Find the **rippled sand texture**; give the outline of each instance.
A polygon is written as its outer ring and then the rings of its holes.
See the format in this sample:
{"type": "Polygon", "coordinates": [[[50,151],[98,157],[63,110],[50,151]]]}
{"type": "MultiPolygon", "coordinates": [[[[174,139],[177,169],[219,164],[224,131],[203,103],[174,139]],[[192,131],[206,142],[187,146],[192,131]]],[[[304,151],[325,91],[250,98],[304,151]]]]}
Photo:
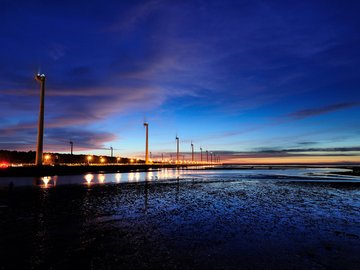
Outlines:
{"type": "Polygon", "coordinates": [[[1,269],[193,269],[360,269],[360,184],[298,183],[238,179],[224,181],[214,179],[210,182],[194,181],[163,183],[159,182],[96,186],[60,186],[51,189],[19,188],[12,191],[0,190],[0,229],[1,269]]]}

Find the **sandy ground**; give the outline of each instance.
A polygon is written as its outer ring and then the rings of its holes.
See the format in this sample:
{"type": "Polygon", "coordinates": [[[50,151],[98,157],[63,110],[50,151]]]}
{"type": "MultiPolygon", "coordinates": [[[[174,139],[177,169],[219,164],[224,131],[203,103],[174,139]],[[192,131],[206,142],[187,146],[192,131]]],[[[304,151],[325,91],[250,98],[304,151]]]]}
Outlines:
{"type": "Polygon", "coordinates": [[[29,187],[0,190],[0,269],[227,269],[360,269],[360,186],[356,184],[297,183],[264,181],[250,181],[238,179],[224,181],[220,179],[210,182],[194,181],[163,183],[110,184],[101,186],[71,185],[45,189],[29,187]]]}

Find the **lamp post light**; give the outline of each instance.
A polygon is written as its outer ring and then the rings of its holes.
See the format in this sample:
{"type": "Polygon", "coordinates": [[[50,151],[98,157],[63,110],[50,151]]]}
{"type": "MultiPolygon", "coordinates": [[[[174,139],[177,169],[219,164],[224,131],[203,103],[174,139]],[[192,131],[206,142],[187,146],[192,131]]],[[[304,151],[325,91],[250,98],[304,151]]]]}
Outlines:
{"type": "Polygon", "coordinates": [[[40,106],[39,111],[38,126],[37,143],[37,147],[35,165],[37,166],[41,166],[43,161],[42,159],[43,157],[43,144],[44,124],[44,108],[45,88],[45,82],[46,76],[43,74],[39,74],[39,73],[35,76],[35,80],[37,80],[40,84],[40,106]]]}
{"type": "Polygon", "coordinates": [[[48,165],[49,165],[49,163],[51,159],[51,155],[49,154],[45,154],[47,155],[44,155],[45,164],[48,165]]]}
{"type": "Polygon", "coordinates": [[[88,155],[90,156],[87,156],[88,165],[90,165],[91,159],[92,161],[92,156],[88,155]]]}

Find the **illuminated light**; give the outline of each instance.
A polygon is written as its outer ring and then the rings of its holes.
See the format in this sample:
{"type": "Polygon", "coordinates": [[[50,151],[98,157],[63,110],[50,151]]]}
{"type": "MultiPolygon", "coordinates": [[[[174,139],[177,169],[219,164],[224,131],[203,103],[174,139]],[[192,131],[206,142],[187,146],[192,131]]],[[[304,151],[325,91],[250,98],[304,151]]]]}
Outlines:
{"type": "Polygon", "coordinates": [[[147,179],[148,180],[152,180],[153,176],[153,172],[147,172],[146,180],[147,179]]]}
{"type": "Polygon", "coordinates": [[[98,176],[98,180],[100,184],[103,184],[105,181],[105,174],[99,174],[98,176]]]}
{"type": "Polygon", "coordinates": [[[94,176],[91,174],[86,174],[84,177],[88,185],[90,185],[92,180],[94,179],[94,176]]]}
{"type": "Polygon", "coordinates": [[[128,178],[130,183],[131,182],[134,180],[134,174],[132,171],[131,174],[130,172],[128,178]]]}
{"type": "Polygon", "coordinates": [[[51,177],[49,176],[44,176],[46,177],[41,177],[42,182],[44,183],[44,187],[47,188],[49,183],[51,179],[51,177]]]}
{"type": "Polygon", "coordinates": [[[140,174],[138,171],[135,175],[135,180],[138,181],[140,180],[140,174]]]}
{"type": "Polygon", "coordinates": [[[101,157],[100,160],[101,163],[104,163],[105,162],[105,158],[101,157]]]}
{"type": "Polygon", "coordinates": [[[87,159],[90,164],[91,159],[92,161],[92,156],[87,156],[87,159]]]}
{"type": "Polygon", "coordinates": [[[117,162],[121,161],[120,160],[120,157],[117,157],[117,162]]]}
{"type": "Polygon", "coordinates": [[[51,156],[48,154],[44,156],[45,160],[48,161],[49,160],[51,156]]]}
{"type": "Polygon", "coordinates": [[[121,179],[121,174],[119,173],[118,172],[115,176],[116,183],[120,183],[121,179]]]}
{"type": "Polygon", "coordinates": [[[0,164],[0,168],[8,168],[9,167],[9,163],[5,162],[1,162],[0,164]]]}
{"type": "Polygon", "coordinates": [[[135,161],[132,159],[131,158],[130,163],[133,163],[135,161]]]}

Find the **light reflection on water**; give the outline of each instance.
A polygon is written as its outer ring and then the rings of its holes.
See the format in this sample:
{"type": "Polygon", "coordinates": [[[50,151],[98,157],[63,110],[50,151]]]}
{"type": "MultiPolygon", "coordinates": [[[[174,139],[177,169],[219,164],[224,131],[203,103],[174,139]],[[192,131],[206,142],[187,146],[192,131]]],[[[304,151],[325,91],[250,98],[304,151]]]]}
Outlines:
{"type": "Polygon", "coordinates": [[[104,184],[105,182],[105,178],[106,180],[105,174],[99,174],[98,176],[98,180],[99,184],[104,184]]]}
{"type": "Polygon", "coordinates": [[[297,181],[345,181],[360,182],[360,176],[333,175],[328,172],[333,172],[344,171],[344,169],[316,168],[305,169],[303,168],[279,169],[263,169],[229,170],[188,170],[163,168],[165,169],[143,172],[111,173],[107,174],[101,173],[90,173],[83,175],[51,176],[46,176],[39,178],[23,177],[19,177],[15,178],[7,177],[2,178],[0,182],[0,186],[8,186],[12,183],[16,186],[26,186],[35,185],[44,188],[56,187],[56,185],[75,184],[85,184],[89,186],[96,184],[121,183],[151,182],[162,181],[187,180],[200,180],[204,181],[213,180],[223,180],[264,181],[268,180],[297,181]]]}
{"type": "Polygon", "coordinates": [[[89,174],[91,173],[87,174],[84,176],[84,177],[88,185],[91,185],[91,183],[94,178],[93,174],[89,174]]]}
{"type": "Polygon", "coordinates": [[[42,188],[46,188],[55,187],[57,183],[58,176],[43,176],[45,177],[36,178],[34,179],[34,183],[42,188]]]}
{"type": "Polygon", "coordinates": [[[116,173],[115,176],[116,183],[120,183],[121,181],[121,174],[120,173],[116,173]]]}

